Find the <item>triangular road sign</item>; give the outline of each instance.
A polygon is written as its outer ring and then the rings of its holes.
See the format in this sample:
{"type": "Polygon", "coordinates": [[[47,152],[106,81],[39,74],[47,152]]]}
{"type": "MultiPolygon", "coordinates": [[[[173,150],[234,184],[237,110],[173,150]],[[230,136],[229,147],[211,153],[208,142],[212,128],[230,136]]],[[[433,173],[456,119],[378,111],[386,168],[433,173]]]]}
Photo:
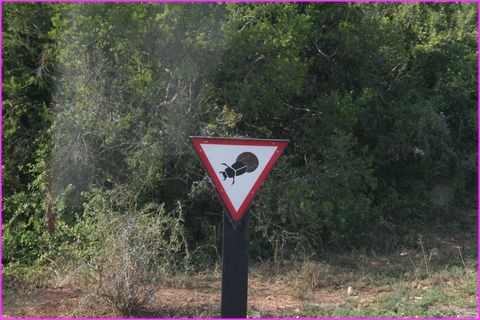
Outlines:
{"type": "Polygon", "coordinates": [[[238,223],[244,215],[247,208],[267,176],[287,145],[288,140],[279,140],[236,138],[198,137],[190,137],[193,146],[213,183],[215,186],[233,222],[238,223]]]}

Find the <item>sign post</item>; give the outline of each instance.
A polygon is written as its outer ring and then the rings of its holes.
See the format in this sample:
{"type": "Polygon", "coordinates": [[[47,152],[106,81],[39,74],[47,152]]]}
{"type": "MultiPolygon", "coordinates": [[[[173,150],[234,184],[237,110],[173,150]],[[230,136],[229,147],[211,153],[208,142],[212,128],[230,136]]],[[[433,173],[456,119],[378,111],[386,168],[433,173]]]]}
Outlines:
{"type": "Polygon", "coordinates": [[[227,212],[224,212],[223,231],[222,268],[221,314],[221,318],[246,318],[247,310],[248,280],[248,250],[249,228],[249,213],[247,212],[241,222],[234,228],[231,222],[227,212]]]}
{"type": "Polygon", "coordinates": [[[237,138],[190,137],[193,146],[222,201],[225,209],[223,228],[222,272],[221,318],[245,318],[247,311],[248,279],[248,242],[250,217],[247,209],[252,200],[287,145],[288,140],[277,140],[237,138]]]}

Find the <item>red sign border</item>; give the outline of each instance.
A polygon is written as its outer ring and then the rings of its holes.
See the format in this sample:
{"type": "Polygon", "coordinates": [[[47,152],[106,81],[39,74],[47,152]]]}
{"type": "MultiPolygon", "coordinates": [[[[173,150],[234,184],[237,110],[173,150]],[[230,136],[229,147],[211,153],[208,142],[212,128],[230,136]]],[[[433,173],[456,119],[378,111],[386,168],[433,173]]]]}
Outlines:
{"type": "Polygon", "coordinates": [[[193,146],[202,163],[214,185],[228,212],[233,222],[237,223],[242,220],[248,207],[276,162],[283,152],[289,140],[281,139],[264,139],[242,138],[204,137],[206,136],[191,136],[190,139],[193,146]],[[257,146],[276,146],[278,147],[260,175],[240,207],[236,210],[225,191],[216,173],[205,154],[200,144],[234,145],[257,146]]]}

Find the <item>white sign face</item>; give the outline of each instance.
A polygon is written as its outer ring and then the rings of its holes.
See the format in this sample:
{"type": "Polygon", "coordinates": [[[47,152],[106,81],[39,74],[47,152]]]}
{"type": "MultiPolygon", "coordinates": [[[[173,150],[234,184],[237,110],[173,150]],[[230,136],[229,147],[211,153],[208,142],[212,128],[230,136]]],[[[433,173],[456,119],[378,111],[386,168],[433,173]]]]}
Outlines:
{"type": "Polygon", "coordinates": [[[190,137],[193,147],[200,159],[207,173],[218,192],[233,223],[238,223],[243,217],[251,202],[285,148],[289,140],[267,139],[235,138],[205,137],[190,137]]]}
{"type": "Polygon", "coordinates": [[[278,148],[278,146],[253,146],[233,145],[211,144],[200,144],[200,145],[218,177],[224,190],[231,202],[235,210],[238,211],[255,184],[278,148]]]}

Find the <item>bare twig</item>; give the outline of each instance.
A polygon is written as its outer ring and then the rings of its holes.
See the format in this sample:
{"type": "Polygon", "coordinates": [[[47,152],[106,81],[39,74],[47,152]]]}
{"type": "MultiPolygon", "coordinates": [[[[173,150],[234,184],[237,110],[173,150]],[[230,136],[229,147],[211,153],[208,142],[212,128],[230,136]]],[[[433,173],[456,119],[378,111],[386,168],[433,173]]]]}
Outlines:
{"type": "Polygon", "coordinates": [[[464,261],[463,256],[461,252],[461,247],[459,246],[455,246],[453,247],[457,248],[458,251],[461,259],[461,261],[465,269],[466,271],[467,269],[467,267],[464,261]]]}
{"type": "Polygon", "coordinates": [[[427,259],[427,258],[424,247],[422,237],[422,235],[419,235],[418,238],[418,243],[420,244],[423,256],[423,258],[426,270],[427,276],[429,276],[429,259],[427,259]]]}
{"type": "Polygon", "coordinates": [[[327,58],[331,58],[336,55],[340,46],[337,46],[332,54],[327,54],[322,51],[319,47],[316,41],[314,42],[318,53],[319,53],[323,56],[327,58]]]}

